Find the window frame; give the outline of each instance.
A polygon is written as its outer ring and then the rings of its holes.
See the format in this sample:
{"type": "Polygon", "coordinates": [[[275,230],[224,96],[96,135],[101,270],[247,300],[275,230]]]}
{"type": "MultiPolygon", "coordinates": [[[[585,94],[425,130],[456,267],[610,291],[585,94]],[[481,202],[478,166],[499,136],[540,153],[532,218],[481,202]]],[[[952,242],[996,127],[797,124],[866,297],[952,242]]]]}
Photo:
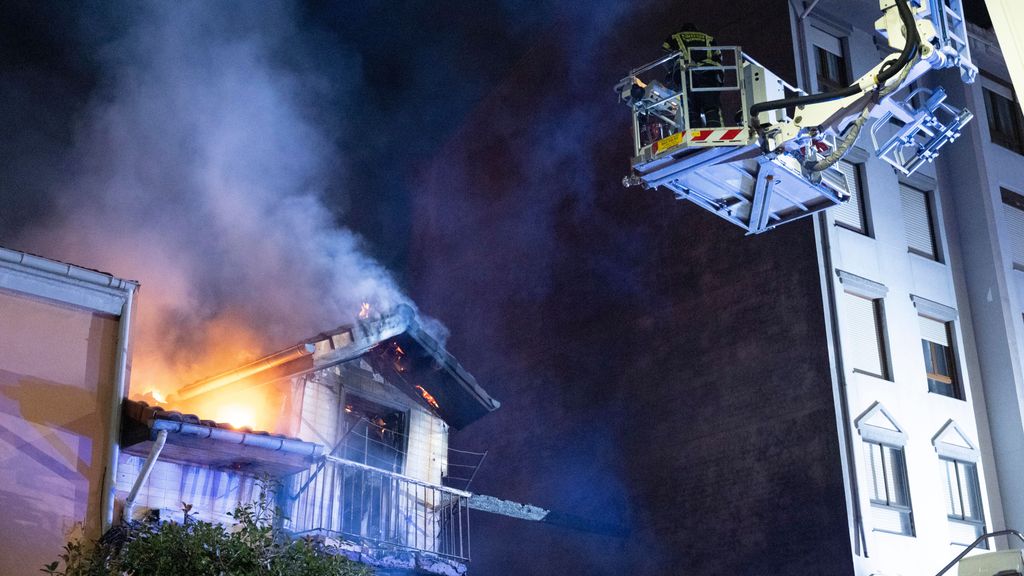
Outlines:
{"type": "Polygon", "coordinates": [[[867,472],[875,479],[877,471],[875,467],[874,452],[876,446],[879,451],[879,461],[882,465],[881,476],[883,485],[885,489],[885,500],[875,499],[875,481],[869,485],[868,500],[872,508],[890,511],[898,514],[905,529],[901,531],[888,530],[873,524],[872,531],[905,536],[916,537],[916,528],[913,511],[908,469],[904,447],[871,438],[863,438],[868,463],[867,472]],[[901,474],[889,476],[893,472],[887,469],[886,462],[891,461],[900,463],[901,474]],[[897,499],[889,494],[890,482],[897,493],[901,490],[906,502],[893,501],[897,499]],[[894,456],[890,459],[886,458],[887,450],[894,456]]]}
{"type": "Polygon", "coordinates": [[[1024,230],[1021,231],[1022,237],[1018,239],[1014,234],[1014,228],[1011,223],[1012,219],[1008,210],[1013,210],[1020,213],[1020,219],[1024,221],[1024,196],[1004,186],[1000,186],[1000,198],[1003,205],[1003,217],[1004,225],[1009,241],[1010,263],[1015,270],[1024,271],[1024,249],[1019,249],[1018,241],[1024,245],[1024,230]],[[1022,258],[1018,261],[1018,252],[1021,252],[1022,258]]]}
{"type": "MultiPolygon", "coordinates": [[[[852,81],[849,60],[842,39],[836,38],[839,42],[841,55],[816,43],[811,43],[814,50],[815,78],[819,92],[828,92],[840,90],[849,86],[852,81]],[[822,72],[823,60],[829,59],[834,59],[835,68],[840,77],[832,78],[822,72]]],[[[825,62],[831,69],[833,62],[825,62]]]]}
{"type": "Polygon", "coordinates": [[[927,222],[933,253],[928,253],[911,245],[907,227],[907,215],[905,209],[903,215],[904,237],[907,244],[907,252],[938,263],[944,263],[940,232],[936,224],[938,222],[934,189],[926,190],[902,181],[899,184],[901,196],[901,208],[905,207],[902,198],[904,188],[920,194],[924,197],[927,222]]]}
{"type": "MultiPolygon", "coordinates": [[[[946,489],[947,521],[951,524],[960,524],[974,527],[977,537],[986,532],[986,521],[983,502],[981,495],[981,485],[976,462],[971,462],[940,454],[939,459],[943,464],[943,483],[946,489]],[[957,514],[948,508],[952,503],[952,484],[948,481],[949,464],[952,464],[956,474],[956,489],[961,513],[957,514]],[[964,498],[971,498],[971,508],[979,513],[977,517],[967,517],[964,513],[965,508],[964,503],[964,498]],[[970,472],[967,479],[972,486],[968,486],[965,493],[961,470],[970,472]]],[[[951,536],[951,544],[966,546],[974,542],[955,542],[951,536]]],[[[987,545],[984,541],[978,546],[987,549],[987,545]]]]}
{"type": "MultiPolygon", "coordinates": [[[[846,296],[870,301],[872,305],[875,328],[875,336],[878,347],[878,359],[882,374],[873,373],[867,369],[856,366],[856,362],[849,362],[853,372],[892,382],[893,375],[885,311],[885,297],[889,289],[884,285],[837,268],[836,273],[842,285],[843,292],[846,296]]],[[[843,300],[846,304],[841,314],[844,318],[844,338],[850,336],[851,316],[847,311],[848,301],[843,300]]],[[[851,354],[852,348],[849,344],[850,340],[840,340],[841,353],[851,354]]]]}
{"type": "Polygon", "coordinates": [[[921,338],[925,375],[929,394],[935,394],[962,401],[966,401],[966,394],[957,339],[956,323],[958,316],[957,309],[914,295],[910,295],[918,314],[918,325],[921,338]],[[921,318],[942,324],[945,330],[947,346],[925,339],[920,323],[921,318]],[[936,372],[929,372],[930,353],[933,347],[945,348],[946,362],[949,371],[948,375],[936,372]],[[952,389],[952,394],[947,394],[933,389],[932,379],[941,384],[949,384],[952,389]],[[944,382],[942,378],[948,378],[950,382],[944,382]]]}
{"type": "Polygon", "coordinates": [[[394,405],[388,402],[380,402],[372,395],[365,395],[355,391],[345,390],[342,399],[339,433],[340,437],[334,452],[339,452],[342,458],[388,472],[403,473],[409,463],[409,437],[411,425],[411,413],[407,407],[394,405]],[[400,423],[396,430],[386,430],[363,416],[352,417],[353,409],[357,409],[361,412],[368,410],[379,410],[383,414],[400,416],[400,423]],[[391,445],[368,437],[370,426],[380,428],[382,436],[389,432],[393,440],[397,438],[397,445],[391,445]],[[384,457],[369,452],[369,445],[371,441],[394,453],[387,456],[393,459],[390,467],[384,466],[384,457]],[[359,452],[358,448],[349,442],[356,437],[365,437],[364,447],[361,458],[348,456],[351,451],[359,452]],[[360,427],[366,428],[367,436],[357,434],[349,436],[360,427]],[[379,462],[370,462],[371,458],[379,460],[379,462]]]}
{"type": "Polygon", "coordinates": [[[861,227],[859,228],[845,221],[840,221],[833,211],[833,222],[836,227],[842,228],[867,237],[874,237],[871,221],[869,217],[869,201],[865,192],[865,186],[866,178],[864,162],[842,159],[839,163],[845,163],[851,166],[854,180],[858,210],[861,227]]]}
{"type": "Polygon", "coordinates": [[[948,346],[944,346],[938,343],[922,338],[922,346],[925,352],[925,372],[928,383],[929,392],[956,399],[963,400],[961,380],[957,364],[957,356],[955,348],[955,329],[952,321],[941,321],[921,315],[920,317],[942,323],[947,335],[948,346]],[[933,358],[936,354],[936,349],[944,356],[949,374],[943,374],[939,372],[929,372],[929,362],[935,365],[933,358]],[[942,385],[948,385],[951,390],[950,394],[933,389],[932,380],[942,385]]]}
{"type": "Polygon", "coordinates": [[[986,112],[986,120],[991,142],[1007,150],[1024,155],[1024,115],[1021,111],[1021,106],[1014,90],[986,74],[982,89],[982,98],[986,112]],[[1003,131],[994,129],[998,122],[994,124],[993,120],[1000,120],[996,116],[995,101],[996,97],[1008,103],[1007,113],[1011,115],[1008,122],[1013,133],[1006,136],[1003,131]]]}

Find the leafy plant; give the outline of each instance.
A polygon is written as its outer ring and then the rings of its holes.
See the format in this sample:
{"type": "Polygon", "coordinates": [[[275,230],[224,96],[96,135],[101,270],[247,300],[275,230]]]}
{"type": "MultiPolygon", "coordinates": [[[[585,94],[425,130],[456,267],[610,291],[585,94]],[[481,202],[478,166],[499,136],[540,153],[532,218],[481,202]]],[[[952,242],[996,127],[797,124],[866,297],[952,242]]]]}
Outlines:
{"type": "Polygon", "coordinates": [[[199,520],[191,514],[191,506],[183,503],[184,521],[180,523],[150,519],[113,528],[98,541],[87,543],[72,541],[67,543],[58,560],[43,567],[41,571],[51,576],[178,576],[183,574],[202,576],[367,576],[373,574],[369,568],[338,554],[333,554],[320,543],[309,539],[294,539],[272,526],[274,510],[266,496],[253,503],[237,507],[231,515],[235,521],[229,530],[221,525],[199,520]]]}

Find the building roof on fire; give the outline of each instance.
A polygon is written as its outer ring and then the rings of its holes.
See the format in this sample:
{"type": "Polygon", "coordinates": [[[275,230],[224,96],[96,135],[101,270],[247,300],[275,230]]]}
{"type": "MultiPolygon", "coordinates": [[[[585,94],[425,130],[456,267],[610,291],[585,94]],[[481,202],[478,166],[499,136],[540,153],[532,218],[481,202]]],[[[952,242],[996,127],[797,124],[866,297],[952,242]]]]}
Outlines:
{"type": "Polygon", "coordinates": [[[289,348],[272,353],[245,365],[190,384],[178,390],[175,395],[180,399],[204,394],[220,387],[243,381],[250,385],[293,377],[359,360],[367,362],[387,383],[410,397],[420,406],[436,415],[453,428],[461,429],[499,407],[500,403],[489,395],[433,335],[424,328],[415,311],[409,306],[402,305],[387,313],[375,315],[367,314],[355,323],[320,334],[289,348]]]}

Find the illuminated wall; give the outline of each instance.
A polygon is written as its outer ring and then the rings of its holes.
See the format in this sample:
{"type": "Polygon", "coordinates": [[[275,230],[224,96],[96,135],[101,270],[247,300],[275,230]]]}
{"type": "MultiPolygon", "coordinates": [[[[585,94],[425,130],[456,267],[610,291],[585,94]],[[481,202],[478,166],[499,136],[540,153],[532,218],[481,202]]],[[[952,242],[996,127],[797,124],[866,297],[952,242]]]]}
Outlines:
{"type": "Polygon", "coordinates": [[[105,466],[105,451],[118,324],[117,319],[0,290],[0,511],[0,574],[11,576],[37,574],[40,565],[56,560],[69,532],[83,533],[90,538],[99,536],[101,487],[105,466]]]}

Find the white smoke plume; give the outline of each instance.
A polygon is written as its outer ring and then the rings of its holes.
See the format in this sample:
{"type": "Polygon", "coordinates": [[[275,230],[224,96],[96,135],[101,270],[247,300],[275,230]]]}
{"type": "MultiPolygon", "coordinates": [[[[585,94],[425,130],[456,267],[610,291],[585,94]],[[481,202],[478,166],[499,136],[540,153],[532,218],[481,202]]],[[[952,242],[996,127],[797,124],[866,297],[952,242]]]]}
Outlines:
{"type": "MultiPolygon", "coordinates": [[[[317,110],[317,101],[346,101],[345,87],[334,86],[302,64],[294,8],[283,2],[152,2],[126,7],[122,30],[102,48],[103,79],[81,123],[54,214],[20,238],[23,249],[141,281],[134,350],[133,393],[159,388],[164,391],[352,320],[365,300],[379,311],[408,301],[387,272],[361,249],[359,237],[335,224],[323,195],[340,193],[327,187],[344,178],[344,152],[337,143],[344,116],[358,109],[317,110]],[[316,123],[316,114],[338,116],[328,129],[316,123]]],[[[352,68],[356,77],[359,62],[341,53],[352,68]]]]}

